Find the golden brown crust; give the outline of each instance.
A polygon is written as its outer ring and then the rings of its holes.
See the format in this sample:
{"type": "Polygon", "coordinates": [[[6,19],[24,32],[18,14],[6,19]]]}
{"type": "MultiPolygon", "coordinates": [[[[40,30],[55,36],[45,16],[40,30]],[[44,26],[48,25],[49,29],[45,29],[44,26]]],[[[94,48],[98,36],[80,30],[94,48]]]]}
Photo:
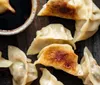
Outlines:
{"type": "Polygon", "coordinates": [[[46,5],[46,11],[41,13],[41,14],[38,15],[43,16],[41,15],[46,16],[55,16],[63,18],[67,18],[68,19],[69,18],[70,19],[74,18],[72,19],[76,19],[78,16],[76,11],[76,7],[73,6],[68,4],[68,3],[64,1],[66,0],[55,0],[53,1],[49,1],[46,5]]]}
{"type": "Polygon", "coordinates": [[[49,48],[45,53],[44,51],[45,58],[51,62],[53,65],[53,63],[57,64],[61,63],[59,64],[63,64],[63,67],[66,69],[73,69],[74,71],[75,67],[75,63],[77,63],[72,60],[75,60],[75,54],[68,52],[61,48],[56,47],[53,47],[49,48]]]}
{"type": "Polygon", "coordinates": [[[44,51],[41,55],[41,59],[40,57],[39,63],[44,65],[47,66],[53,66],[55,68],[60,69],[64,71],[74,75],[77,74],[77,65],[78,65],[77,61],[78,57],[77,56],[73,51],[69,50],[70,51],[67,50],[63,47],[64,48],[60,47],[49,47],[49,48],[45,50],[47,51],[44,51]]]}

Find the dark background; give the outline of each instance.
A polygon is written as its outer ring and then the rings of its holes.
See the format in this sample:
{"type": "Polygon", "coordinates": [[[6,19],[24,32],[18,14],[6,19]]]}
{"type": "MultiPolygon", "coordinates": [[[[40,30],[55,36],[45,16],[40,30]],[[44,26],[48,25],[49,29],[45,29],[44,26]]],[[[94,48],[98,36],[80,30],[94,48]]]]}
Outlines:
{"type": "MultiPolygon", "coordinates": [[[[64,25],[66,27],[71,30],[72,33],[74,33],[75,27],[74,28],[75,24],[74,21],[70,20],[63,19],[59,18],[51,17],[38,17],[36,16],[34,20],[30,26],[24,31],[21,33],[17,35],[11,36],[0,36],[0,49],[3,53],[3,57],[7,58],[7,51],[8,45],[12,45],[17,46],[26,53],[27,50],[29,46],[36,34],[36,31],[47,25],[51,23],[60,23],[64,25]]],[[[100,66],[100,54],[99,56],[100,52],[100,30],[98,30],[98,32],[92,37],[85,41],[79,42],[75,45],[77,45],[77,50],[75,51],[79,56],[79,61],[83,55],[83,50],[86,45],[90,50],[92,53],[94,57],[97,61],[100,66]]],[[[52,68],[53,69],[52,73],[58,78],[58,80],[62,81],[64,84],[65,85],[83,85],[81,80],[76,77],[74,77],[62,71],[59,71],[52,68]]],[[[1,67],[0,72],[0,85],[12,85],[12,77],[9,71],[9,69],[2,69],[1,67]]],[[[41,9],[43,4],[46,3],[46,0],[37,0],[39,1],[38,5],[39,3],[38,12],[41,9]]],[[[100,6],[100,1],[98,0],[94,0],[94,1],[99,8],[100,6]]],[[[31,85],[40,85],[37,82],[39,81],[37,80],[31,85]]],[[[32,58],[32,56],[30,56],[33,60],[36,58],[32,58]]]]}

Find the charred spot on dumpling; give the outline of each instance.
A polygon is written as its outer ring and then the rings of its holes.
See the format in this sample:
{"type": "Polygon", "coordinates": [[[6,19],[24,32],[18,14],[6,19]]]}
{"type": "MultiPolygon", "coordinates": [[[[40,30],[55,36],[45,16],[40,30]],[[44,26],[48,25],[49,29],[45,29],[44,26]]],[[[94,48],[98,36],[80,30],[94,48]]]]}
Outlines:
{"type": "Polygon", "coordinates": [[[65,55],[67,55],[62,51],[59,49],[61,48],[53,47],[49,47],[49,49],[47,49],[44,55],[48,57],[45,58],[47,58],[51,61],[58,61],[59,62],[65,59],[65,55]]]}
{"type": "Polygon", "coordinates": [[[65,60],[65,55],[66,57],[67,53],[65,53],[62,51],[58,50],[57,52],[56,50],[55,57],[56,62],[57,61],[61,61],[65,60]]]}
{"type": "Polygon", "coordinates": [[[45,54],[47,57],[45,58],[47,58],[52,62],[61,62],[65,60],[66,55],[69,55],[63,51],[65,50],[61,50],[60,48],[54,47],[50,47],[45,53],[45,54]]]}
{"type": "Polygon", "coordinates": [[[52,13],[47,15],[51,15],[56,14],[56,16],[60,16],[61,14],[61,17],[66,18],[66,17],[71,18],[77,18],[76,8],[74,6],[70,5],[66,2],[64,0],[60,0],[56,1],[52,1],[49,3],[47,3],[48,12],[49,11],[52,13]]]}
{"type": "Polygon", "coordinates": [[[64,64],[64,68],[71,69],[75,70],[76,64],[76,62],[75,62],[71,60],[72,61],[68,60],[70,61],[67,60],[64,64]]]}

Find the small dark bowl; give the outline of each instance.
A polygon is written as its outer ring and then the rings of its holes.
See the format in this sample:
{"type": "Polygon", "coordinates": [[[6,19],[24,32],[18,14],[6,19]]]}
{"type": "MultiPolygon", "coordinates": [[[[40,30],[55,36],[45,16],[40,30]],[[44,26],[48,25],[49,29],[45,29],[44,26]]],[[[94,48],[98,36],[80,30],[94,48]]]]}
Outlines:
{"type": "Polygon", "coordinates": [[[19,33],[26,29],[32,22],[34,19],[36,13],[37,7],[38,5],[36,4],[38,4],[37,1],[38,0],[31,0],[32,4],[31,14],[30,15],[26,21],[25,22],[25,23],[18,27],[13,29],[14,30],[0,30],[0,35],[14,35],[19,33]]]}

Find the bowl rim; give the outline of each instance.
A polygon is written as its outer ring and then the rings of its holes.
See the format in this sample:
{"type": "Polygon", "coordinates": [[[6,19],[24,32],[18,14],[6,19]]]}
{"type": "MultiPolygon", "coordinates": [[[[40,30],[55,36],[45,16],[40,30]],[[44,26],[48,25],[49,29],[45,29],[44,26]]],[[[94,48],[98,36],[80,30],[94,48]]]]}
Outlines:
{"type": "Polygon", "coordinates": [[[18,27],[12,30],[0,30],[0,35],[3,35],[8,36],[17,34],[23,31],[31,24],[35,17],[37,9],[38,4],[37,0],[31,0],[32,2],[32,6],[31,13],[29,17],[25,22],[25,23],[18,27]]]}

